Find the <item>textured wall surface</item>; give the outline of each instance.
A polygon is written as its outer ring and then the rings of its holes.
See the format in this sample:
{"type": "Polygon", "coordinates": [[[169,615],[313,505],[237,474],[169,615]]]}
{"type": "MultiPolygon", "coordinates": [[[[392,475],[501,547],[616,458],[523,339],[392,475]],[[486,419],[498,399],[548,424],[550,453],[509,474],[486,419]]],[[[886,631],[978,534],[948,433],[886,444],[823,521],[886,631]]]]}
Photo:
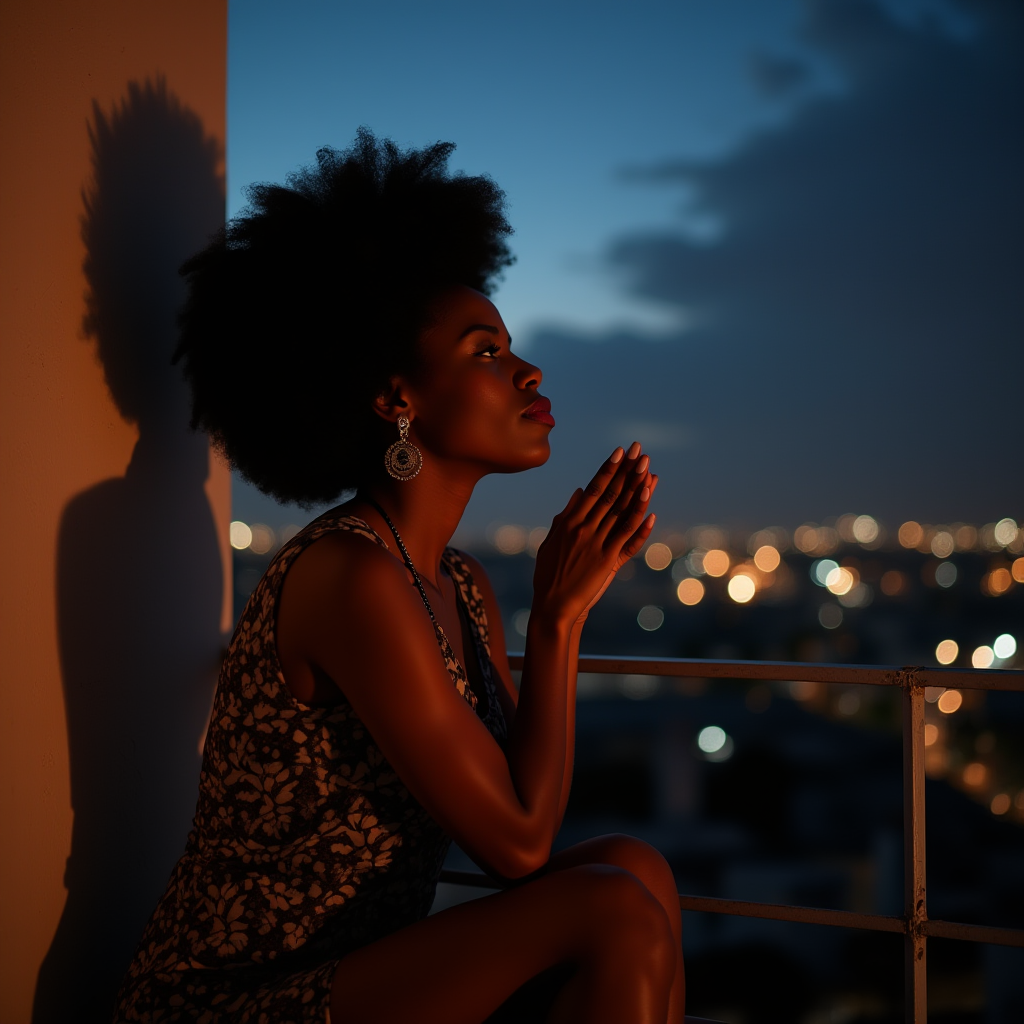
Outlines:
{"type": "Polygon", "coordinates": [[[199,751],[225,628],[230,626],[229,475],[187,425],[187,398],[169,359],[181,286],[175,269],[223,220],[227,0],[190,0],[141,4],[120,0],[42,1],[0,8],[0,103],[4,158],[0,167],[0,528],[5,558],[0,613],[2,839],[0,851],[0,1016],[4,1022],[108,1019],[111,996],[140,930],[183,844],[193,807],[199,751]]]}

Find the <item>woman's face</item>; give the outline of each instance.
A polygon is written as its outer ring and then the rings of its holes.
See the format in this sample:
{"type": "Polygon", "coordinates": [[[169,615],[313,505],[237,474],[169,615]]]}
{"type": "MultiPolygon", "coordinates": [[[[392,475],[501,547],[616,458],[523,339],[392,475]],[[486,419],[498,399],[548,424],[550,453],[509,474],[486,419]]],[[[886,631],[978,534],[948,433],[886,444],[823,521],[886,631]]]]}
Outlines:
{"type": "Polygon", "coordinates": [[[433,306],[433,323],[419,336],[416,371],[397,382],[408,405],[412,437],[433,459],[471,465],[478,474],[517,472],[544,464],[550,456],[548,434],[554,425],[549,402],[537,393],[542,377],[540,369],[511,352],[509,334],[495,306],[486,296],[468,287],[459,286],[442,293],[433,306]]]}

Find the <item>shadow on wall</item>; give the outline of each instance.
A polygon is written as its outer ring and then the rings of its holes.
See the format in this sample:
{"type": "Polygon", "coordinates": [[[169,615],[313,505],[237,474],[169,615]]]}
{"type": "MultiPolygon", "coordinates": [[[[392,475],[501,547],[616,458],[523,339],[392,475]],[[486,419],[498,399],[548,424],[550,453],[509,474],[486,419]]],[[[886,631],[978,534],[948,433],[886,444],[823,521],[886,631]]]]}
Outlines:
{"type": "Polygon", "coordinates": [[[205,136],[201,121],[158,81],[129,84],[126,98],[108,117],[96,104],[90,129],[95,177],[83,196],[84,269],[89,288],[83,332],[94,341],[113,400],[124,419],[138,426],[138,439],[124,476],[105,480],[72,498],[63,512],[58,541],[56,582],[59,640],[69,744],[73,830],[65,877],[67,902],[37,980],[33,1019],[37,1024],[110,1021],[117,990],[145,924],[184,845],[195,806],[202,740],[220,656],[222,568],[213,516],[203,487],[210,467],[207,440],[190,430],[187,388],[170,361],[176,338],[176,313],[184,292],[176,269],[223,224],[225,199],[218,142],[205,136]]]}

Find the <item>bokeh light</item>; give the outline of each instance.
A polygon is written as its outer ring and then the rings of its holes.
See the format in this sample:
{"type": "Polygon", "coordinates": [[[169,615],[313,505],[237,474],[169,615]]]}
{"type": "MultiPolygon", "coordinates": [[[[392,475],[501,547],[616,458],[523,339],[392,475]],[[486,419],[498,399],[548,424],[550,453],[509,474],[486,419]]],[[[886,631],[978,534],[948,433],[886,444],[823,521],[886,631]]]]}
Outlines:
{"type": "Polygon", "coordinates": [[[972,762],[964,767],[962,777],[965,784],[972,787],[980,787],[984,785],[987,779],[988,773],[986,766],[980,762],[972,762]]]}
{"type": "Polygon", "coordinates": [[[951,533],[945,530],[940,530],[932,536],[929,547],[932,553],[937,557],[941,559],[948,558],[953,553],[955,546],[954,539],[951,533]]]}
{"type": "Polygon", "coordinates": [[[1001,815],[1005,814],[1009,811],[1012,804],[1010,796],[1005,793],[998,793],[992,799],[990,805],[991,812],[996,815],[1001,815]]]}
{"type": "Polygon", "coordinates": [[[947,561],[939,563],[935,570],[935,581],[942,588],[947,589],[953,586],[957,578],[957,569],[954,563],[947,561]]]}
{"type": "Polygon", "coordinates": [[[939,735],[939,729],[935,724],[927,723],[924,729],[924,743],[926,747],[932,746],[938,741],[939,735]]]}
{"type": "Polygon", "coordinates": [[[991,667],[994,661],[995,656],[992,647],[985,645],[981,645],[972,652],[971,658],[972,666],[981,669],[987,669],[991,667]]]}
{"type": "Polygon", "coordinates": [[[898,595],[905,589],[906,583],[906,579],[903,573],[897,570],[888,570],[883,574],[879,583],[880,588],[883,594],[890,597],[898,595]]]}
{"type": "Polygon", "coordinates": [[[1011,571],[1012,579],[1019,583],[1024,583],[1024,557],[1018,557],[1012,564],[1011,571]]]}
{"type": "Polygon", "coordinates": [[[851,690],[847,690],[840,695],[837,701],[837,709],[839,713],[848,716],[856,715],[860,708],[861,700],[859,694],[855,691],[851,690]]]}
{"type": "Polygon", "coordinates": [[[651,570],[660,571],[665,569],[672,563],[672,550],[668,545],[660,542],[657,542],[650,545],[646,550],[644,557],[646,563],[651,570]]]}
{"type": "Polygon", "coordinates": [[[512,618],[513,628],[518,635],[525,637],[528,631],[528,624],[530,616],[530,609],[524,608],[516,611],[512,618]]]}
{"type": "Polygon", "coordinates": [[[915,521],[907,521],[900,526],[898,533],[898,540],[902,547],[909,549],[914,549],[920,544],[924,536],[924,531],[920,524],[915,521]]]}
{"type": "Polygon", "coordinates": [[[1015,638],[1011,634],[1005,633],[997,637],[992,646],[994,655],[1000,659],[1005,660],[1013,657],[1017,650],[1017,643],[1015,638]]]}
{"type": "Polygon", "coordinates": [[[508,524],[497,527],[494,534],[494,545],[502,554],[509,555],[519,554],[526,549],[529,537],[527,529],[519,525],[508,524]]]}
{"type": "Polygon", "coordinates": [[[252,532],[249,526],[241,521],[237,520],[231,522],[229,528],[229,537],[231,546],[237,550],[243,550],[249,547],[252,540],[252,532]]]}
{"type": "Polygon", "coordinates": [[[777,548],[770,544],[766,544],[759,547],[754,554],[753,559],[757,568],[764,572],[771,572],[777,569],[781,562],[781,556],[777,548]]]}
{"type": "Polygon", "coordinates": [[[729,580],[727,590],[729,597],[735,602],[741,604],[748,603],[754,596],[756,592],[756,584],[750,576],[744,573],[738,573],[729,580]]]}
{"type": "Polygon", "coordinates": [[[1018,529],[1017,524],[1013,519],[1005,518],[995,524],[993,533],[995,541],[1003,547],[1010,545],[1016,537],[1018,529]]]}
{"type": "Polygon", "coordinates": [[[725,744],[727,737],[726,732],[721,728],[717,726],[707,726],[699,732],[697,740],[699,748],[706,753],[713,753],[721,749],[725,744]]]}
{"type": "Polygon", "coordinates": [[[820,625],[829,630],[837,628],[843,622],[843,613],[839,606],[832,604],[825,604],[820,607],[818,617],[820,625]]]}
{"type": "Polygon", "coordinates": [[[696,744],[707,760],[717,762],[727,760],[732,754],[734,747],[733,739],[720,726],[710,725],[699,731],[696,744]]]}
{"type": "Polygon", "coordinates": [[[957,549],[963,551],[968,551],[973,549],[977,543],[978,536],[978,532],[976,528],[970,525],[961,525],[957,527],[954,535],[957,549]]]}
{"type": "Polygon", "coordinates": [[[852,571],[848,567],[837,566],[828,573],[825,580],[825,586],[832,593],[839,596],[849,593],[857,582],[852,571]]]}
{"type": "Polygon", "coordinates": [[[959,653],[959,648],[957,642],[951,639],[943,639],[937,646],[935,650],[935,656],[940,665],[950,665],[955,661],[959,653]]]}
{"type": "Polygon", "coordinates": [[[549,528],[545,526],[538,526],[530,530],[527,539],[527,551],[530,556],[536,558],[540,546],[546,538],[549,528]]]}
{"type": "Polygon", "coordinates": [[[705,555],[703,561],[704,571],[709,575],[713,577],[720,577],[725,575],[729,568],[730,564],[730,558],[727,552],[721,549],[711,549],[705,555]]]}
{"type": "Polygon", "coordinates": [[[838,568],[838,563],[831,559],[819,559],[812,563],[810,570],[811,579],[819,586],[823,587],[827,586],[827,580],[829,575],[833,570],[838,568]]]}
{"type": "Polygon", "coordinates": [[[699,604],[703,598],[705,593],[704,585],[697,579],[690,577],[680,581],[676,590],[677,598],[683,605],[692,606],[699,604]]]}
{"type": "Polygon", "coordinates": [[[650,632],[657,630],[663,625],[665,617],[663,610],[660,607],[652,605],[642,607],[637,616],[637,622],[643,630],[650,632]]]}
{"type": "Polygon", "coordinates": [[[995,568],[983,578],[982,585],[982,590],[993,596],[998,596],[1006,592],[1012,584],[1013,580],[1009,571],[1004,567],[995,568]]]}
{"type": "Polygon", "coordinates": [[[256,523],[251,526],[251,538],[249,546],[251,551],[260,555],[268,553],[275,547],[276,541],[275,535],[273,530],[265,524],[256,523]]]}
{"type": "Polygon", "coordinates": [[[858,543],[865,544],[870,544],[879,538],[879,526],[876,520],[872,517],[868,515],[860,515],[854,521],[852,525],[852,533],[854,538],[858,543]]]}
{"type": "Polygon", "coordinates": [[[959,691],[954,689],[944,690],[937,702],[937,706],[940,711],[945,714],[953,714],[961,707],[963,699],[959,691]]]}

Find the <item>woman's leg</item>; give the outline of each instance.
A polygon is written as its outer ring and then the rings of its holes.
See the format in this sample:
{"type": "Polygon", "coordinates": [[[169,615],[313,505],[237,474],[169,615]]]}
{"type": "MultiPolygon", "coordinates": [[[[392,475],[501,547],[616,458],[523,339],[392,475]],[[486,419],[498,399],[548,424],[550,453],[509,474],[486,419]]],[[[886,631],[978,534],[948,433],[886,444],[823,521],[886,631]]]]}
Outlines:
{"type": "Polygon", "coordinates": [[[667,1024],[679,1024],[683,1021],[685,997],[685,977],[682,953],[681,916],[676,883],[668,863],[660,853],[648,844],[628,835],[612,834],[586,841],[553,855],[548,864],[548,871],[556,871],[584,864],[602,864],[616,866],[633,874],[660,903],[671,925],[677,955],[675,976],[668,1008],[667,1024]]]}
{"type": "Polygon", "coordinates": [[[574,970],[555,1001],[550,1021],[599,1024],[663,1024],[676,965],[675,940],[668,919],[658,902],[634,874],[609,865],[584,864],[553,872],[509,890],[450,908],[347,955],[338,965],[331,991],[332,1024],[404,1024],[411,1020],[428,1024],[479,1024],[526,981],[561,963],[574,970]]]}

